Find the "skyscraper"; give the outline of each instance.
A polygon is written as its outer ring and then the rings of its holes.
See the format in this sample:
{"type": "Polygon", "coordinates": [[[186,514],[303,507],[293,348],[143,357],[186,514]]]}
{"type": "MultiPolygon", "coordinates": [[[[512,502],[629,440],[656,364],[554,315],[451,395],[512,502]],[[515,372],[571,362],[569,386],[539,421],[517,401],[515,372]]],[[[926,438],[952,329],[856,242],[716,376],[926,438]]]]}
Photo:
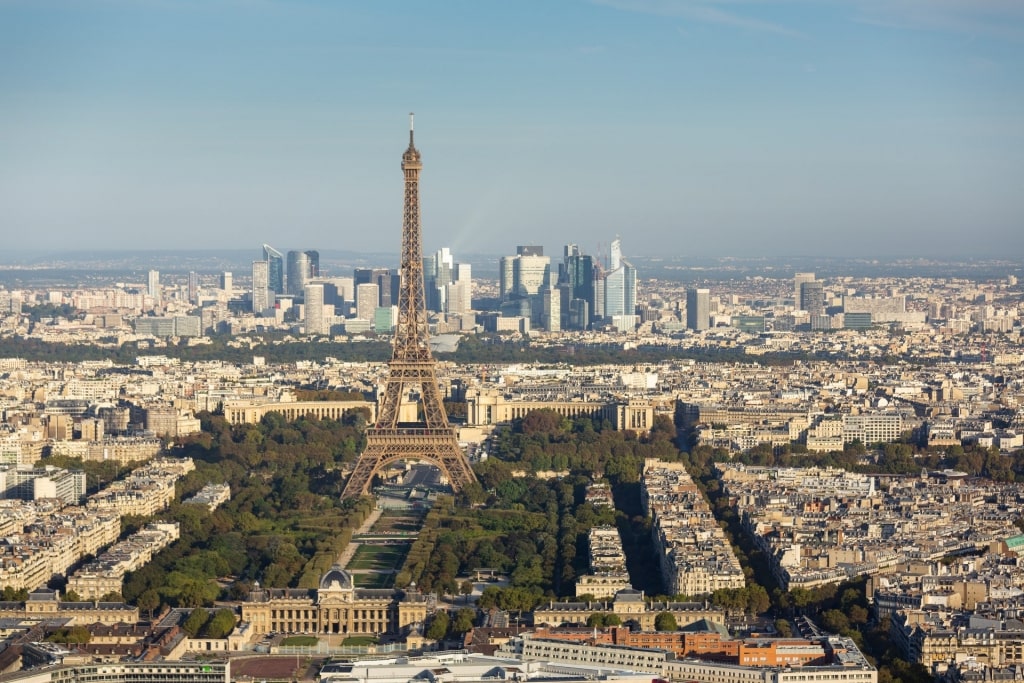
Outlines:
{"type": "Polygon", "coordinates": [[[287,293],[297,296],[303,295],[305,286],[311,280],[319,276],[319,252],[312,250],[306,251],[288,251],[287,293]]]}
{"type": "Polygon", "coordinates": [[[233,289],[233,277],[231,271],[225,271],[221,274],[220,283],[220,288],[226,292],[230,295],[233,289]]]}
{"type": "Polygon", "coordinates": [[[306,281],[309,279],[309,269],[308,258],[304,252],[291,250],[287,254],[287,264],[286,293],[299,296],[304,294],[306,281]]]}
{"type": "Polygon", "coordinates": [[[353,279],[355,288],[362,284],[376,284],[379,300],[377,305],[385,307],[397,304],[397,294],[399,290],[401,279],[398,274],[392,274],[390,270],[385,268],[376,268],[372,269],[356,268],[353,279]]]}
{"type": "Polygon", "coordinates": [[[801,285],[806,282],[811,282],[815,281],[815,272],[798,272],[794,274],[794,302],[797,307],[800,307],[801,299],[801,285]]]}
{"type": "Polygon", "coordinates": [[[188,272],[187,294],[188,302],[194,305],[198,303],[199,277],[197,273],[193,271],[188,272]]]}
{"type": "Polygon", "coordinates": [[[542,318],[541,322],[544,328],[551,332],[557,332],[561,331],[561,315],[562,317],[560,290],[558,287],[548,286],[541,292],[542,306],[542,318]]]}
{"type": "Polygon", "coordinates": [[[364,283],[356,285],[356,318],[369,321],[374,320],[374,312],[378,306],[379,298],[379,289],[377,285],[373,283],[364,283]]]}
{"type": "Polygon", "coordinates": [[[604,317],[608,318],[620,315],[634,315],[636,308],[636,295],[637,273],[635,268],[621,257],[621,241],[617,236],[611,245],[610,270],[605,277],[604,308],[604,317]]]}
{"type": "Polygon", "coordinates": [[[467,315],[472,311],[470,282],[465,280],[459,280],[449,283],[446,287],[446,299],[445,312],[451,314],[467,315]]]}
{"type": "Polygon", "coordinates": [[[151,270],[148,272],[147,293],[154,301],[154,303],[159,304],[161,300],[161,292],[159,280],[159,271],[155,270],[151,270]]]}
{"type": "Polygon", "coordinates": [[[709,289],[699,288],[688,288],[686,296],[687,307],[686,314],[686,325],[688,329],[696,331],[707,330],[710,326],[710,294],[709,289]]]}
{"type": "Polygon", "coordinates": [[[499,259],[499,288],[500,300],[504,302],[509,300],[513,297],[514,285],[514,277],[513,273],[516,257],[512,256],[504,256],[499,259]]]}
{"type": "Polygon", "coordinates": [[[447,286],[452,283],[455,267],[453,258],[448,247],[443,247],[432,256],[423,258],[426,305],[428,310],[440,312],[447,310],[446,301],[447,286]]]}
{"type": "Polygon", "coordinates": [[[800,286],[800,308],[812,316],[819,316],[825,314],[823,282],[814,280],[802,282],[800,286]]]}
{"type": "Polygon", "coordinates": [[[595,305],[594,274],[594,262],[593,257],[581,253],[577,245],[572,244],[565,247],[564,256],[564,262],[560,266],[559,283],[565,285],[567,294],[562,300],[563,318],[565,327],[572,329],[584,329],[594,317],[595,305]],[[572,305],[572,300],[582,300],[586,308],[586,315],[581,318],[578,312],[580,304],[572,305]],[[575,322],[569,318],[573,310],[577,311],[574,318],[575,322]],[[582,323],[583,327],[578,326],[582,323]]]}
{"type": "Polygon", "coordinates": [[[329,326],[325,317],[324,294],[324,286],[320,284],[307,284],[304,289],[305,331],[307,335],[320,335],[329,334],[329,326]]]}
{"type": "Polygon", "coordinates": [[[542,247],[528,247],[520,246],[513,268],[513,290],[515,295],[519,297],[532,297],[538,295],[543,288],[551,284],[550,271],[550,257],[544,256],[542,247]]]}
{"type": "Polygon", "coordinates": [[[260,261],[254,261],[252,264],[252,311],[256,314],[260,314],[269,308],[272,295],[269,285],[269,263],[265,260],[260,261]]]}
{"type": "Polygon", "coordinates": [[[276,294],[281,294],[285,293],[285,282],[284,255],[269,245],[262,244],[264,259],[268,264],[268,287],[276,294]]]}

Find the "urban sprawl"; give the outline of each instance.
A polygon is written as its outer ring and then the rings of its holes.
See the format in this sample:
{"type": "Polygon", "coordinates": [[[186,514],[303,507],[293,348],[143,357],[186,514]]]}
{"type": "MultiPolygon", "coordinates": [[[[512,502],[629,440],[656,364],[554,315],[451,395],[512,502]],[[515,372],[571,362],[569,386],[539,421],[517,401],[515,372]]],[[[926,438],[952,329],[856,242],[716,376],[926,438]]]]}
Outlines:
{"type": "MultiPolygon", "coordinates": [[[[851,633],[814,619],[803,606],[832,587],[858,586],[869,612],[849,601],[839,609],[849,621],[887,624],[886,638],[900,659],[948,682],[1024,678],[1024,453],[1024,290],[1011,273],[997,279],[819,276],[809,272],[688,283],[640,278],[615,238],[606,258],[591,257],[570,244],[555,261],[536,245],[499,259],[497,280],[480,280],[446,248],[423,260],[424,292],[438,377],[460,445],[474,468],[501,455],[497,441],[535,414],[553,415],[571,425],[586,421],[642,441],[668,423],[690,463],[645,457],[635,485],[661,595],[649,595],[631,576],[630,548],[610,514],[581,535],[586,569],[528,610],[489,605],[488,599],[518,580],[492,567],[459,567],[460,594],[400,581],[401,557],[383,585],[364,582],[358,545],[402,541],[381,525],[392,504],[422,513],[452,494],[436,471],[417,488],[410,463],[392,463],[377,475],[376,502],[340,554],[308,585],[274,585],[261,575],[233,592],[238,577],[216,577],[215,602],[132,604],[123,598],[125,580],[182,539],[183,519],[168,511],[193,506],[209,519],[236,493],[225,481],[209,481],[182,497],[182,482],[209,466],[186,455],[212,414],[233,427],[304,418],[374,424],[388,362],[352,359],[399,324],[400,273],[390,268],[360,268],[339,277],[323,272],[317,251],[280,252],[266,245],[247,273],[149,273],[146,282],[0,291],[0,382],[0,638],[0,677],[24,681],[117,680],[188,681],[268,680],[302,678],[310,665],[321,681],[658,680],[722,683],[881,683],[880,667],[851,633]],[[519,348],[524,360],[458,360],[459,346],[471,343],[519,348]],[[354,356],[277,361],[269,349],[328,347],[342,343],[354,356]],[[754,583],[777,590],[760,610],[723,601],[754,583]],[[231,615],[223,629],[185,627],[195,611],[231,615]],[[470,609],[473,621],[462,630],[430,627],[470,609]],[[60,356],[84,349],[106,351],[86,361],[60,356]],[[114,354],[128,344],[138,351],[127,361],[114,354]],[[755,575],[747,562],[756,552],[764,575],[755,575]],[[615,360],[580,361],[597,349],[615,360]],[[693,476],[699,453],[707,476],[693,476]]],[[[596,515],[611,513],[619,500],[612,473],[590,472],[581,500],[596,515]]],[[[510,476],[555,481],[579,476],[556,453],[510,476]]],[[[401,408],[416,420],[415,396],[401,408]]]]}

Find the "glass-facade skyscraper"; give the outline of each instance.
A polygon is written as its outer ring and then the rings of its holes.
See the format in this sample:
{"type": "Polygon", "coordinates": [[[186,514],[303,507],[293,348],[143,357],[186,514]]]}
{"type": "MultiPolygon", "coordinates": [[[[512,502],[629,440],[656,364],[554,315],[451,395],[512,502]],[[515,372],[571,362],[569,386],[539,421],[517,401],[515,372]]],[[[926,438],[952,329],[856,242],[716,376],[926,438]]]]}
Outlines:
{"type": "Polygon", "coordinates": [[[287,258],[287,293],[297,296],[303,296],[305,287],[312,280],[319,277],[319,253],[313,249],[305,251],[289,251],[287,258]]]}
{"type": "Polygon", "coordinates": [[[267,244],[262,244],[264,259],[268,264],[269,289],[276,294],[285,294],[285,263],[283,254],[267,244]]]}
{"type": "Polygon", "coordinates": [[[622,315],[634,315],[636,308],[636,296],[637,272],[633,265],[621,258],[621,241],[617,237],[611,244],[610,270],[605,277],[604,308],[604,317],[610,317],[622,315]]]}

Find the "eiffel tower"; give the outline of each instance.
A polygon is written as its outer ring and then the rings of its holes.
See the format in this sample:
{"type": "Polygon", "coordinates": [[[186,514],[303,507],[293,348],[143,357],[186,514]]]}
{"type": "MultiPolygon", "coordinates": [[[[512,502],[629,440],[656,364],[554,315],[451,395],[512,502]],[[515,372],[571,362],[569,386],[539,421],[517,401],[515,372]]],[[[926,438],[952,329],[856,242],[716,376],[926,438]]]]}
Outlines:
{"type": "Polygon", "coordinates": [[[432,357],[427,343],[428,329],[424,290],[418,181],[422,166],[420,154],[413,143],[413,118],[411,113],[409,146],[401,158],[405,181],[401,276],[397,324],[394,329],[393,348],[384,395],[380,400],[377,424],[367,430],[367,446],[359,458],[342,494],[342,499],[366,494],[375,473],[390,463],[401,460],[419,460],[431,463],[441,469],[455,491],[477,480],[458,443],[455,429],[449,425],[436,378],[436,363],[432,357]],[[420,389],[421,420],[414,423],[399,422],[403,398],[410,394],[414,387],[420,389]]]}

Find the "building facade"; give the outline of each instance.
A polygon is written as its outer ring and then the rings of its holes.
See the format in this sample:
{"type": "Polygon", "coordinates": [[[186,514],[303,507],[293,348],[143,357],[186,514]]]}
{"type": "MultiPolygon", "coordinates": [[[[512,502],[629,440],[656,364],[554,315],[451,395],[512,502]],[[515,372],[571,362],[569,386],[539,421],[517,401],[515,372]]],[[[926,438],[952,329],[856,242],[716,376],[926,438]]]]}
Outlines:
{"type": "Polygon", "coordinates": [[[428,611],[428,596],[414,590],[370,589],[355,588],[349,573],[335,565],[321,579],[317,589],[262,589],[257,586],[242,604],[242,621],[249,623],[254,634],[264,634],[268,632],[381,636],[385,634],[397,635],[407,628],[425,621],[428,611]]]}

